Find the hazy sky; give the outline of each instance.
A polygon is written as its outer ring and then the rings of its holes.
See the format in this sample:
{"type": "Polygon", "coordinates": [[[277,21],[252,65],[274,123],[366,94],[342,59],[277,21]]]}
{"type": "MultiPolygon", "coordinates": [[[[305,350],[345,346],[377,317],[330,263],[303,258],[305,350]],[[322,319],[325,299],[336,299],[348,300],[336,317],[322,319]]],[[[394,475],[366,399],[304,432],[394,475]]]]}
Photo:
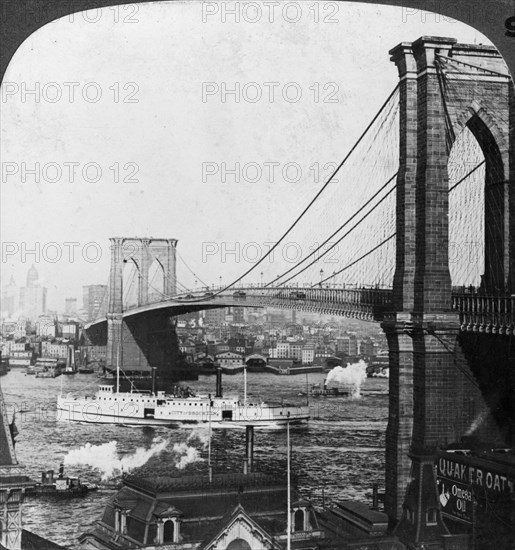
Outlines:
{"type": "Polygon", "coordinates": [[[107,282],[110,236],[146,236],[178,238],[178,250],[196,272],[209,283],[236,275],[251,265],[244,261],[221,264],[216,254],[203,263],[202,252],[205,243],[266,242],[274,240],[321,186],[310,166],[339,162],[398,81],[396,68],[389,60],[388,50],[401,41],[412,41],[424,34],[455,37],[462,42],[491,43],[474,29],[427,13],[406,14],[399,8],[343,3],[292,2],[286,11],[282,2],[273,13],[263,4],[226,3],[227,10],[237,8],[240,20],[209,3],[158,3],[91,11],[60,20],[39,30],[24,43],[12,60],[2,86],[1,119],[1,195],[2,285],[13,273],[18,284],[23,284],[30,264],[35,263],[49,292],[49,307],[62,309],[65,296],[80,296],[82,284],[107,282]],[[232,170],[240,162],[240,181],[223,169],[232,170]],[[283,173],[288,163],[302,174],[283,173]],[[236,95],[222,92],[240,87],[236,95]],[[24,255],[25,248],[39,252],[24,255]]]}

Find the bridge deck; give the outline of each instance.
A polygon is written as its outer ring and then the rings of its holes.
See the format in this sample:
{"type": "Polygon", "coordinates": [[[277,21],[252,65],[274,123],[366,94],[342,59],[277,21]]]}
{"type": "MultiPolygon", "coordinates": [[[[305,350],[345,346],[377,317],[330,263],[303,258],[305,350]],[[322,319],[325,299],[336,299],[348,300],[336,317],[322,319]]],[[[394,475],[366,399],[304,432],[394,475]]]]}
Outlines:
{"type": "MultiPolygon", "coordinates": [[[[233,290],[223,291],[218,294],[216,289],[209,291],[203,290],[175,296],[169,299],[131,307],[122,313],[124,318],[147,314],[164,309],[175,315],[206,309],[226,307],[272,307],[315,312],[332,315],[337,315],[369,321],[381,321],[387,311],[391,311],[393,294],[391,289],[372,288],[344,288],[328,287],[320,288],[247,286],[233,290]]],[[[462,330],[511,334],[515,327],[515,295],[487,295],[472,291],[463,291],[453,292],[450,308],[459,313],[459,319],[462,330]]],[[[86,330],[92,329],[106,322],[106,317],[86,325],[86,330]]]]}

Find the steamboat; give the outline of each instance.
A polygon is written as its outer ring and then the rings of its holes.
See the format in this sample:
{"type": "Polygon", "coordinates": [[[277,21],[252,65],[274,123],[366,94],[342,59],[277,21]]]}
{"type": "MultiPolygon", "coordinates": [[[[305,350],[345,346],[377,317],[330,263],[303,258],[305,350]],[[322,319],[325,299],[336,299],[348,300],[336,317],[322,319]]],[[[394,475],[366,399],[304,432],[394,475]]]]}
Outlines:
{"type": "Polygon", "coordinates": [[[305,406],[295,406],[262,402],[252,403],[246,397],[246,372],[244,372],[244,396],[242,400],[237,396],[222,396],[221,370],[217,370],[216,395],[197,395],[188,388],[176,387],[172,394],[161,391],[133,391],[119,392],[119,372],[117,368],[117,381],[116,388],[110,385],[100,385],[94,396],[76,397],[59,395],[57,399],[57,420],[71,422],[113,424],[129,426],[165,426],[172,427],[188,424],[210,424],[214,428],[243,428],[250,426],[260,429],[280,429],[288,424],[302,424],[307,422],[309,417],[309,408],[305,406]]]}
{"type": "Polygon", "coordinates": [[[348,397],[352,392],[347,388],[343,389],[337,386],[328,387],[327,383],[328,382],[324,381],[323,386],[319,383],[312,385],[309,391],[299,392],[299,395],[308,395],[312,397],[348,397]]]}
{"type": "Polygon", "coordinates": [[[54,479],[54,470],[43,471],[41,481],[32,487],[26,489],[27,494],[38,496],[61,497],[68,497],[83,496],[91,491],[95,491],[99,488],[94,484],[83,483],[78,477],[72,477],[64,476],[64,464],[61,464],[59,470],[59,476],[54,479]]]}

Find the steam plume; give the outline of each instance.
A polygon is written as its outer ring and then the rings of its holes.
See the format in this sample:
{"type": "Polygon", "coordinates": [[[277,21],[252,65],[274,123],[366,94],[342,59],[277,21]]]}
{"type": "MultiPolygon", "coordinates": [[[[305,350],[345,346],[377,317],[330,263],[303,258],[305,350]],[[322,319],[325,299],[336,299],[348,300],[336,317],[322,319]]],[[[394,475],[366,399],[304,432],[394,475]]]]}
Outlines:
{"type": "Polygon", "coordinates": [[[328,386],[329,382],[334,382],[340,385],[344,385],[351,388],[353,397],[360,397],[360,389],[366,378],[366,370],[367,364],[361,359],[358,363],[348,364],[346,368],[339,366],[333,368],[328,374],[325,382],[328,386]]]}
{"type": "MultiPolygon", "coordinates": [[[[163,439],[158,437],[153,440],[150,448],[139,447],[131,454],[120,456],[117,447],[117,441],[114,440],[100,445],[92,445],[88,443],[76,449],[71,450],[64,458],[64,464],[68,466],[87,465],[101,472],[101,479],[105,481],[124,472],[126,473],[147,463],[150,458],[163,452],[168,448],[171,442],[169,438],[163,439]]],[[[192,431],[185,442],[175,443],[171,450],[175,457],[175,467],[182,470],[190,463],[203,460],[200,456],[198,449],[188,444],[196,439],[205,449],[208,440],[207,431],[202,429],[197,429],[192,431]]]]}

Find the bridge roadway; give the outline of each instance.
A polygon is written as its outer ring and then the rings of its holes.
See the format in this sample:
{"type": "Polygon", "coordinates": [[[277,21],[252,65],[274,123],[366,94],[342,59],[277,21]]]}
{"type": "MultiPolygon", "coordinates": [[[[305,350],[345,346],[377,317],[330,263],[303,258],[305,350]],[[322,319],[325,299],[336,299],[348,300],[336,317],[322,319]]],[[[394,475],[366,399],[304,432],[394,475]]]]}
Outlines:
{"type": "MultiPolygon", "coordinates": [[[[171,316],[202,310],[226,307],[273,307],[337,315],[369,321],[381,322],[387,313],[392,311],[393,290],[385,288],[369,288],[315,287],[265,287],[258,285],[249,285],[230,289],[217,294],[219,289],[204,289],[177,295],[171,298],[128,308],[122,314],[124,319],[139,316],[149,315],[153,312],[166,310],[171,316]]],[[[461,288],[453,290],[450,310],[459,312],[460,326],[462,331],[489,332],[509,335],[515,333],[515,295],[501,294],[497,295],[483,294],[474,289],[461,288]]],[[[103,332],[107,329],[107,318],[105,317],[85,325],[86,331],[103,332]]]]}

